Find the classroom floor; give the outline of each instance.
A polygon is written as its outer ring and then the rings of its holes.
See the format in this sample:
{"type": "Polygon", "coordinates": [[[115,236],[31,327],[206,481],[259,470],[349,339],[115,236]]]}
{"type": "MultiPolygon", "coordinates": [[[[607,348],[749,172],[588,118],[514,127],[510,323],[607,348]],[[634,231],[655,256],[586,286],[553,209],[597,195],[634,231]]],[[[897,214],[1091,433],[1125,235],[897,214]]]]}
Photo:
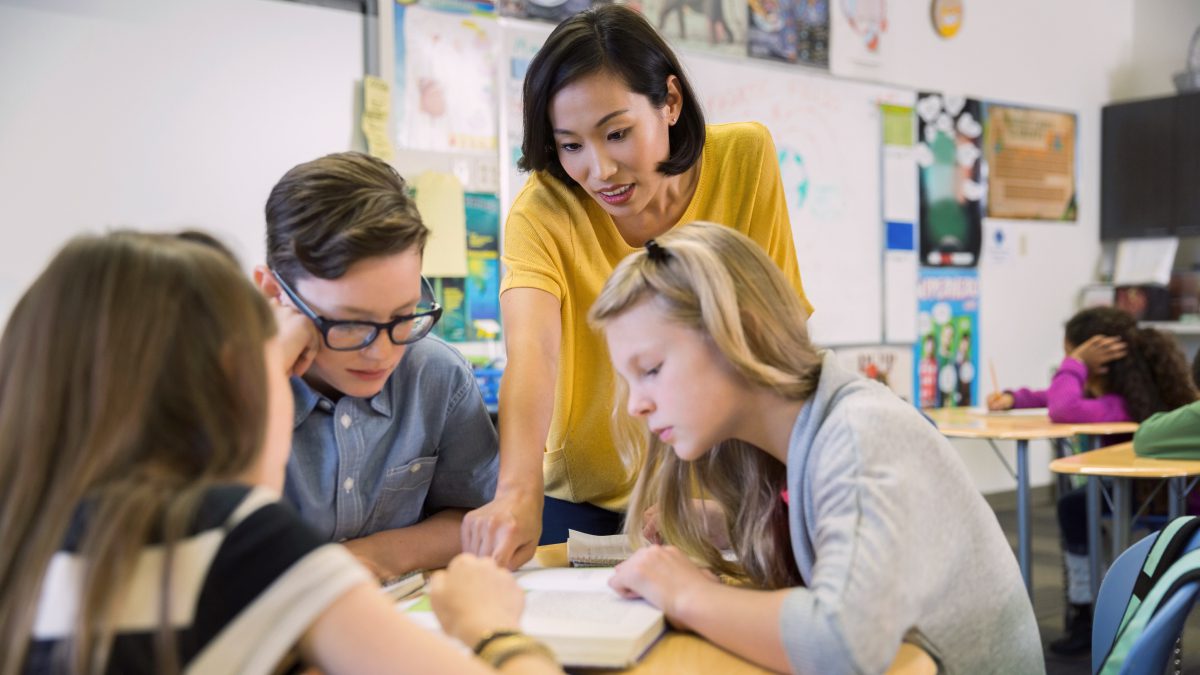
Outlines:
{"type": "MultiPolygon", "coordinates": [[[[1046,499],[1046,503],[1035,503],[1032,515],[1033,534],[1034,592],[1034,607],[1044,647],[1061,634],[1063,626],[1064,585],[1061,552],[1053,503],[1046,499]]],[[[1183,673],[1200,675],[1200,611],[1193,611],[1186,626],[1183,641],[1183,673]]],[[[1048,675],[1090,675],[1090,656],[1075,658],[1062,658],[1045,650],[1048,675]]],[[[997,516],[1015,552],[1017,534],[1015,510],[997,512],[997,516]]],[[[1134,538],[1140,538],[1145,533],[1134,532],[1134,538]]]]}

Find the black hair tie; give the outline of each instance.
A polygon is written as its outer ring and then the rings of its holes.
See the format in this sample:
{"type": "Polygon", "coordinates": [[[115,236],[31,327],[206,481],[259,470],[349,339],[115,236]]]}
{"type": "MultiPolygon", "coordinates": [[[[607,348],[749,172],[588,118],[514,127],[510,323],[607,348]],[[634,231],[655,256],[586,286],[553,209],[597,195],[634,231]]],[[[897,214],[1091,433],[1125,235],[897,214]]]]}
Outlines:
{"type": "Polygon", "coordinates": [[[670,255],[667,250],[660,245],[655,239],[651,239],[645,243],[645,245],[648,257],[653,261],[660,263],[664,263],[669,259],[670,255]]]}

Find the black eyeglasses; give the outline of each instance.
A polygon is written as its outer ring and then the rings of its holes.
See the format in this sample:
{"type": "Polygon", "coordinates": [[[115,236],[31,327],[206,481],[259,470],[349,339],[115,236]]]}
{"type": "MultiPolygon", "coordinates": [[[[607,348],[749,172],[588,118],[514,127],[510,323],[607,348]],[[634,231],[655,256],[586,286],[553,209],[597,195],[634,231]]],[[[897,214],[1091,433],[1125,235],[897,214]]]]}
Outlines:
{"type": "Polygon", "coordinates": [[[433,289],[426,278],[422,277],[422,304],[427,304],[428,309],[420,309],[412,314],[397,317],[386,323],[378,323],[367,321],[348,321],[327,319],[316,314],[281,277],[278,273],[272,270],[273,277],[297,308],[314,323],[322,334],[326,346],[333,351],[354,351],[366,348],[376,340],[380,332],[385,332],[394,345],[410,344],[427,336],[442,315],[443,309],[434,299],[433,289]]]}

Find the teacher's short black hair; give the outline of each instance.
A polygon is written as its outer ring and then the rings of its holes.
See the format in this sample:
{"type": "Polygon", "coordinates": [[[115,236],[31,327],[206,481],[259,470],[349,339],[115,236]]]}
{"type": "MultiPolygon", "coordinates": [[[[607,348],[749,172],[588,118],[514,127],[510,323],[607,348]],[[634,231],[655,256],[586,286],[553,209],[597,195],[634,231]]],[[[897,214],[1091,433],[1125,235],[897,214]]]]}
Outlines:
{"type": "Polygon", "coordinates": [[[665,41],[641,14],[623,5],[600,5],[576,14],[558,25],[531,61],[524,82],[522,157],[517,166],[524,171],[545,171],[569,185],[574,183],[559,161],[549,114],[550,101],[561,89],[586,76],[607,71],[622,80],[633,92],[646,96],[655,108],[666,105],[666,79],[672,75],[677,77],[683,101],[679,120],[669,128],[670,155],[657,168],[664,175],[679,175],[698,162],[705,142],[705,121],[700,105],[678,59],[665,41]]]}

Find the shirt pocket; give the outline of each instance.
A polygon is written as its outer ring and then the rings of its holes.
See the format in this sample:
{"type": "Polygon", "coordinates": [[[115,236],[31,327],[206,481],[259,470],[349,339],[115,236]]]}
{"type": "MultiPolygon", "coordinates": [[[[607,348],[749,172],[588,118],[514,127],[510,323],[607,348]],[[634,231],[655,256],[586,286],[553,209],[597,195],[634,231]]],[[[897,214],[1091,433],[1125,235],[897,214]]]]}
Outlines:
{"type": "Polygon", "coordinates": [[[419,522],[436,466],[437,456],[417,458],[405,464],[387,469],[365,534],[369,535],[380,531],[410,526],[419,522]]]}

